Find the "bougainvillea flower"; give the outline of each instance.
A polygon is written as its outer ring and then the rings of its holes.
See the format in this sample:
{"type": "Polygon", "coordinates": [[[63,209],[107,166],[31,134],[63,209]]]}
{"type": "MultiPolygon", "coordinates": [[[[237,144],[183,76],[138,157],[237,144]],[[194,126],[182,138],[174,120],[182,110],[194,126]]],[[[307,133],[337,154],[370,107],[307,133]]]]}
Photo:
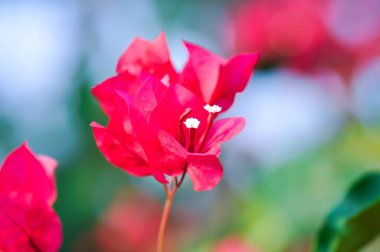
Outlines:
{"type": "Polygon", "coordinates": [[[14,252],[19,251],[40,251],[53,252],[58,251],[62,240],[62,228],[59,218],[52,208],[53,203],[56,199],[56,190],[54,174],[56,166],[55,160],[45,156],[38,156],[32,153],[25,143],[10,154],[5,160],[0,169],[0,251],[14,252]]]}
{"type": "MultiPolygon", "coordinates": [[[[286,66],[310,73],[317,73],[321,71],[332,70],[340,75],[349,84],[356,69],[369,59],[380,54],[379,44],[380,40],[378,0],[368,1],[333,0],[326,1],[314,0],[280,0],[274,1],[256,0],[254,1],[244,1],[235,8],[231,14],[232,19],[229,27],[233,27],[234,46],[236,51],[254,52],[259,51],[261,56],[260,67],[286,66]],[[352,19],[352,13],[355,13],[356,19],[352,19]]],[[[231,34],[225,33],[230,39],[231,34]]]]}
{"type": "Polygon", "coordinates": [[[233,12],[233,23],[236,47],[240,50],[259,51],[264,61],[275,60],[292,57],[309,52],[316,49],[323,41],[327,35],[327,33],[322,20],[323,12],[326,8],[326,1],[312,0],[307,1],[297,0],[280,0],[273,2],[262,0],[256,1],[247,1],[238,6],[233,12]]]}
{"type": "Polygon", "coordinates": [[[147,74],[138,81],[142,86],[139,92],[133,97],[120,93],[117,105],[106,128],[94,123],[92,125],[97,144],[102,152],[110,162],[133,175],[140,176],[152,175],[161,182],[166,183],[165,175],[178,176],[186,170],[194,184],[194,190],[210,190],[219,182],[222,176],[222,167],[218,159],[220,144],[228,140],[243,129],[245,122],[243,118],[232,118],[219,120],[214,123],[215,113],[211,113],[206,110],[202,99],[183,86],[176,84],[167,87],[154,76],[147,74]],[[192,120],[197,123],[191,124],[192,120]]]}
{"type": "Polygon", "coordinates": [[[258,60],[258,54],[253,53],[249,54],[242,54],[234,56],[230,60],[226,60],[214,54],[199,46],[185,42],[185,45],[189,53],[189,59],[180,76],[180,83],[198,95],[203,98],[204,102],[211,105],[217,105],[222,107],[223,111],[227,110],[233,103],[236,93],[244,90],[250,78],[254,67],[258,60]]]}
{"type": "Polygon", "coordinates": [[[108,161],[132,175],[137,176],[154,176],[160,183],[168,183],[166,176],[179,177],[188,174],[194,185],[194,189],[198,191],[212,189],[221,179],[223,172],[222,166],[218,159],[220,152],[220,145],[237,134],[244,128],[245,122],[243,118],[230,118],[219,120],[215,120],[218,114],[230,107],[237,92],[243,91],[247,83],[258,58],[256,54],[244,54],[236,56],[228,61],[224,60],[202,48],[188,43],[186,45],[190,53],[190,58],[183,71],[178,82],[172,81],[173,70],[169,58],[167,48],[162,35],[152,43],[140,40],[135,40],[119,62],[118,67],[119,74],[107,80],[94,88],[93,92],[109,116],[109,124],[105,127],[95,123],[91,124],[97,145],[108,161]],[[129,62],[138,62],[137,71],[128,70],[133,64],[129,62]],[[158,61],[162,71],[151,61],[156,62],[157,58],[163,59],[158,61]],[[133,60],[141,56],[145,59],[138,61],[133,60]],[[164,48],[161,55],[157,50],[164,48]],[[171,66],[165,65],[164,61],[171,66]],[[140,53],[147,51],[151,53],[140,53]]]}
{"type": "Polygon", "coordinates": [[[170,83],[174,83],[178,80],[178,75],[172,64],[164,33],[160,33],[156,39],[151,42],[140,38],[136,38],[121,56],[117,65],[117,75],[106,80],[92,89],[92,92],[99,101],[102,108],[108,114],[112,113],[115,99],[115,90],[119,90],[133,95],[138,91],[139,87],[135,82],[137,77],[143,72],[147,72],[155,76],[168,86],[170,83]]]}

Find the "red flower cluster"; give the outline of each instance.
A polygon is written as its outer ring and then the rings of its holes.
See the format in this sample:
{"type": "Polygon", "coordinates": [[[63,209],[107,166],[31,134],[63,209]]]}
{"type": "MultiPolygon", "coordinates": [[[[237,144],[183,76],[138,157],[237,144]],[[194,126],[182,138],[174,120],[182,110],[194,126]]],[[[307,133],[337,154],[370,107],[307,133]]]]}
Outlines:
{"type": "Polygon", "coordinates": [[[53,252],[58,251],[62,240],[62,229],[60,221],[52,206],[56,199],[56,191],[54,173],[57,164],[55,160],[45,156],[37,156],[33,154],[25,144],[23,144],[6,158],[0,169],[0,251],[14,252],[25,251],[36,251],[53,252]]]}
{"type": "Polygon", "coordinates": [[[120,59],[117,66],[117,75],[104,81],[92,90],[105,112],[110,118],[106,128],[96,123],[91,124],[97,145],[108,161],[132,175],[137,176],[146,176],[153,175],[160,183],[167,183],[166,175],[175,177],[188,174],[194,185],[194,191],[211,190],[221,179],[223,170],[218,158],[220,151],[220,144],[230,139],[242,130],[245,124],[244,119],[238,117],[222,119],[215,121],[218,113],[225,111],[232,105],[236,93],[242,91],[246,86],[258,58],[258,54],[243,54],[236,56],[229,60],[222,59],[201,47],[188,43],[184,43],[190,55],[188,61],[181,73],[177,73],[171,62],[169,53],[164,34],[161,34],[152,42],[138,38],[133,42],[120,59]]]}
{"type": "Polygon", "coordinates": [[[328,69],[335,71],[342,76],[345,81],[350,81],[356,68],[369,59],[380,54],[379,44],[380,40],[378,6],[378,1],[322,0],[278,0],[274,1],[262,0],[243,1],[231,14],[232,18],[230,25],[233,29],[236,50],[253,51],[260,51],[262,58],[261,62],[262,66],[287,66],[307,72],[315,72],[328,69]],[[356,15],[356,19],[352,19],[352,13],[356,15]]]}

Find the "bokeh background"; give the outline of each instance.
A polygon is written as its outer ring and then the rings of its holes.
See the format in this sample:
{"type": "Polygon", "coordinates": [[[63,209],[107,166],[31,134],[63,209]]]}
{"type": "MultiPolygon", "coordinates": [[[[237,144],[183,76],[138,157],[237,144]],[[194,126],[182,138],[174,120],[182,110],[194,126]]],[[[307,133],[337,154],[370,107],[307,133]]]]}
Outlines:
{"type": "MultiPolygon", "coordinates": [[[[365,172],[380,169],[380,0],[253,0],[249,1],[155,0],[124,1],[118,0],[21,1],[1,0],[0,6],[0,160],[25,139],[37,153],[46,153],[59,161],[57,173],[59,196],[55,207],[62,219],[64,230],[64,241],[61,251],[138,251],[153,251],[165,193],[160,185],[151,178],[133,178],[108,164],[96,148],[89,125],[91,121],[107,122],[90,92],[91,87],[114,74],[118,58],[136,35],[151,40],[162,31],[166,32],[173,61],[179,70],[188,57],[181,39],[197,43],[227,58],[238,52],[260,52],[260,63],[245,92],[239,95],[234,106],[227,114],[244,116],[248,122],[244,132],[224,146],[221,157],[226,172],[222,181],[213,191],[196,193],[188,179],[177,195],[170,220],[167,241],[168,251],[241,251],[308,251],[324,218],[343,196],[350,184],[365,172]]],[[[367,246],[364,251],[380,251],[380,238],[367,246]]]]}

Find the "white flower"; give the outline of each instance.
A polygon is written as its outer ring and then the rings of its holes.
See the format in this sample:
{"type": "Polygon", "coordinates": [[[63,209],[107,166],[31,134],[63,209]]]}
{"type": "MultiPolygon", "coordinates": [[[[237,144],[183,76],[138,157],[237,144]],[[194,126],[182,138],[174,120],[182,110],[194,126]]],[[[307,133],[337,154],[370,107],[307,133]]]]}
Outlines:
{"type": "Polygon", "coordinates": [[[198,119],[194,118],[188,118],[184,121],[184,125],[185,124],[187,128],[195,128],[195,129],[199,127],[200,121],[198,119]]]}
{"type": "Polygon", "coordinates": [[[208,104],[207,103],[204,107],[204,109],[210,113],[217,113],[221,111],[223,109],[220,106],[216,105],[212,105],[212,106],[208,104]]]}

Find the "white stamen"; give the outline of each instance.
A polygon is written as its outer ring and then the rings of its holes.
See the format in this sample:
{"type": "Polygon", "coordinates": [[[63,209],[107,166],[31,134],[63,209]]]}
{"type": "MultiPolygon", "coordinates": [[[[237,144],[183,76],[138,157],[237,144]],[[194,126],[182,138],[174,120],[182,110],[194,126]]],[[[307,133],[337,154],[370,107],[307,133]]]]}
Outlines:
{"type": "Polygon", "coordinates": [[[185,124],[187,128],[195,128],[195,129],[199,127],[200,121],[198,119],[194,118],[188,118],[184,121],[184,125],[185,124]]]}
{"type": "Polygon", "coordinates": [[[208,104],[207,103],[204,107],[204,109],[210,113],[217,113],[221,111],[223,109],[220,106],[216,105],[212,105],[212,106],[208,104]]]}

